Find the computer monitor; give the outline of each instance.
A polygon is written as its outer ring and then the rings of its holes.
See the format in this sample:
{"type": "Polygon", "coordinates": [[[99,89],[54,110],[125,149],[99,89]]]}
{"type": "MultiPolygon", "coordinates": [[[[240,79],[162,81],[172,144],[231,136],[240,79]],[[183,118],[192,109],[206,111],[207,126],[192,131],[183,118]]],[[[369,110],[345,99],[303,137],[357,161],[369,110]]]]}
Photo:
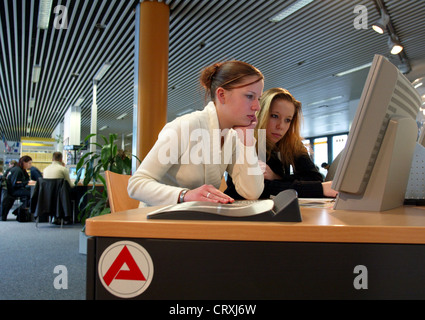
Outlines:
{"type": "MultiPolygon", "coordinates": [[[[77,174],[76,165],[68,165],[69,172],[70,178],[71,180],[75,180],[77,176],[77,174]]],[[[83,179],[84,179],[85,173],[85,167],[81,168],[81,172],[82,172],[80,176],[80,180],[83,179]]]]}
{"type": "Polygon", "coordinates": [[[332,187],[339,192],[334,206],[336,210],[343,209],[369,211],[383,211],[398,207],[403,204],[418,132],[418,127],[415,121],[421,104],[421,97],[405,76],[399,71],[397,67],[381,55],[375,55],[362,94],[350,132],[333,180],[332,187]]]}

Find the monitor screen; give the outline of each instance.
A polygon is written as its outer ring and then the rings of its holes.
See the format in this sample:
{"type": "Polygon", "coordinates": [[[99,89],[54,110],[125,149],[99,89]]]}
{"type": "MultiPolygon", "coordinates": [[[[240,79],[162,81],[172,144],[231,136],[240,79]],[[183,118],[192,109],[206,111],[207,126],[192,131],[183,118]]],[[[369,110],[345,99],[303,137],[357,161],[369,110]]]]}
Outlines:
{"type": "Polygon", "coordinates": [[[345,147],[340,158],[333,182],[332,187],[339,192],[334,209],[382,211],[402,205],[406,189],[418,132],[416,119],[421,103],[421,97],[406,77],[401,73],[397,67],[381,55],[375,55],[371,66],[345,147]]]}
{"type": "MultiPolygon", "coordinates": [[[[75,180],[77,176],[77,173],[76,166],[68,166],[69,170],[70,179],[73,180],[75,180]]],[[[81,179],[79,180],[84,179],[85,173],[85,168],[83,168],[85,167],[81,168],[82,174],[81,172],[80,178],[81,179]]]]}

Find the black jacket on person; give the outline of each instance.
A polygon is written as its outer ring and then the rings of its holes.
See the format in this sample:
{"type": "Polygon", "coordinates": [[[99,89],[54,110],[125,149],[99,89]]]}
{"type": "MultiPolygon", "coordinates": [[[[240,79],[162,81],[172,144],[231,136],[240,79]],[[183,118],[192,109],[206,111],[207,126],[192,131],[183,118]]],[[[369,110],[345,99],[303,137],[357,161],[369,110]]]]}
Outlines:
{"type": "Polygon", "coordinates": [[[18,189],[26,188],[30,180],[28,173],[26,172],[18,166],[14,166],[16,167],[11,168],[6,178],[9,184],[8,187],[10,186],[11,190],[8,191],[13,195],[15,191],[20,190],[18,189]]]}
{"type": "MultiPolygon", "coordinates": [[[[324,198],[322,185],[323,177],[307,154],[297,157],[294,162],[293,174],[290,171],[290,166],[284,166],[276,153],[272,153],[266,163],[275,174],[279,175],[283,179],[275,180],[264,180],[264,189],[260,199],[268,199],[272,195],[274,196],[287,189],[293,189],[298,193],[298,197],[303,198],[324,198]]],[[[228,176],[226,194],[237,200],[242,198],[236,191],[235,187],[230,177],[228,176]]]]}

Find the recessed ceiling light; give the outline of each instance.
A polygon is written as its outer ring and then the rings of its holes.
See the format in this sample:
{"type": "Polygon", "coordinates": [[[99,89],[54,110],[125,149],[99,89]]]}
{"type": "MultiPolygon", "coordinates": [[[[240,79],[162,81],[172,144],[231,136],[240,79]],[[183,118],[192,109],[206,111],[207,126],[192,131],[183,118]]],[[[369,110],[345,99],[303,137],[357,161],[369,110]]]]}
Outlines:
{"type": "Polygon", "coordinates": [[[29,107],[30,109],[34,108],[35,104],[35,98],[30,98],[29,103],[29,107]]]}
{"type": "Polygon", "coordinates": [[[367,64],[356,67],[340,73],[335,74],[336,77],[340,77],[351,73],[356,72],[363,69],[370,67],[373,64],[371,63],[367,63],[367,64]]]}
{"type": "Polygon", "coordinates": [[[343,98],[343,96],[336,96],[334,97],[333,97],[326,99],[318,101],[308,104],[307,105],[307,106],[311,106],[319,104],[320,105],[324,104],[324,103],[336,100],[343,98]]]}
{"type": "Polygon", "coordinates": [[[77,107],[81,105],[84,100],[84,98],[79,98],[75,104],[76,105],[73,105],[77,107]]]}
{"type": "Polygon", "coordinates": [[[296,12],[311,3],[314,0],[299,0],[294,3],[283,10],[268,20],[271,22],[275,22],[273,23],[279,22],[296,12]]]}
{"type": "Polygon", "coordinates": [[[32,82],[34,83],[38,83],[40,79],[41,69],[41,65],[36,64],[36,65],[33,66],[32,82]]]}
{"type": "Polygon", "coordinates": [[[41,0],[39,4],[38,26],[39,29],[47,29],[49,25],[50,16],[51,14],[52,4],[52,0],[41,0]]]}
{"type": "Polygon", "coordinates": [[[96,74],[93,79],[95,81],[100,81],[105,74],[109,69],[111,66],[111,62],[105,62],[102,66],[101,68],[96,74]]]}
{"type": "Polygon", "coordinates": [[[125,113],[117,117],[117,120],[121,120],[124,119],[127,115],[127,113],[125,113]]]}
{"type": "Polygon", "coordinates": [[[101,23],[97,23],[95,26],[95,28],[101,31],[105,29],[106,27],[106,25],[101,23]]]}

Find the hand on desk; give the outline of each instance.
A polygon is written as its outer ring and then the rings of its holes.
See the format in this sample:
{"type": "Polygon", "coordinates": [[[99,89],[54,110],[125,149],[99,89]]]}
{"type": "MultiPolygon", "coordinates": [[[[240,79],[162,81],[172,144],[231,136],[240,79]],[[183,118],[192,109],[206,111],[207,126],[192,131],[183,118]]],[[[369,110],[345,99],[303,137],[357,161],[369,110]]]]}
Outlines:
{"type": "Polygon", "coordinates": [[[193,201],[206,201],[218,203],[230,203],[234,202],[234,199],[228,196],[213,186],[211,185],[204,185],[200,187],[189,191],[185,194],[184,198],[184,202],[193,201]]]}
{"type": "Polygon", "coordinates": [[[335,198],[338,194],[339,193],[331,188],[332,182],[333,181],[326,181],[328,182],[323,182],[322,185],[323,189],[323,193],[325,197],[335,198]]]}

